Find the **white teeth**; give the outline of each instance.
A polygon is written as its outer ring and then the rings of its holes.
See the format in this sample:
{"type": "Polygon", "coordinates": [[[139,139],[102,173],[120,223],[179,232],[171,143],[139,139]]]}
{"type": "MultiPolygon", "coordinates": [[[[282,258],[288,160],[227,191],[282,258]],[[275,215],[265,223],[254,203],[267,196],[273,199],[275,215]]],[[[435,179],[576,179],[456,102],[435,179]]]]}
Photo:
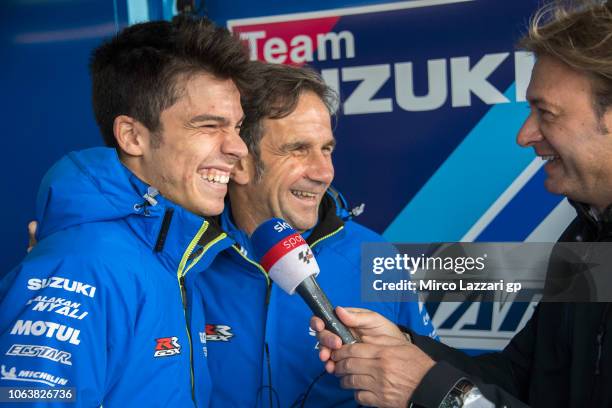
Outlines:
{"type": "Polygon", "coordinates": [[[544,156],[540,156],[544,161],[548,161],[552,162],[560,158],[560,156],[556,155],[542,155],[544,156]]]}
{"type": "Polygon", "coordinates": [[[316,197],[316,194],[308,192],[296,190],[291,190],[291,193],[294,195],[299,197],[312,198],[316,197]]]}
{"type": "Polygon", "coordinates": [[[209,169],[205,173],[200,175],[202,179],[211,183],[227,184],[230,178],[229,173],[224,172],[214,169],[209,169]]]}

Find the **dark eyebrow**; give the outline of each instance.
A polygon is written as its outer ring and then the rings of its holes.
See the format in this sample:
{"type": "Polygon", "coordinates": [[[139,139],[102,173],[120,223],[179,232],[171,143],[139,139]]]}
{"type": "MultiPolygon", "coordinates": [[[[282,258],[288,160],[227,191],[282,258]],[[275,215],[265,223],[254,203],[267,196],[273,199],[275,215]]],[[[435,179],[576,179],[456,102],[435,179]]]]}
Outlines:
{"type": "MultiPolygon", "coordinates": [[[[312,145],[313,144],[309,142],[305,142],[297,141],[298,142],[293,142],[282,145],[281,148],[284,150],[292,150],[303,147],[307,147],[312,145]]],[[[326,147],[329,146],[333,148],[336,146],[336,142],[335,138],[333,138],[323,145],[326,147]]]]}
{"type": "Polygon", "coordinates": [[[220,125],[226,126],[229,124],[229,120],[226,118],[221,116],[205,114],[201,114],[191,118],[188,123],[192,125],[196,123],[208,121],[212,121],[219,122],[220,125]]]}
{"type": "Polygon", "coordinates": [[[303,147],[308,146],[310,146],[310,143],[306,142],[301,142],[297,141],[299,142],[294,142],[283,144],[281,147],[282,150],[292,150],[303,147]]]}

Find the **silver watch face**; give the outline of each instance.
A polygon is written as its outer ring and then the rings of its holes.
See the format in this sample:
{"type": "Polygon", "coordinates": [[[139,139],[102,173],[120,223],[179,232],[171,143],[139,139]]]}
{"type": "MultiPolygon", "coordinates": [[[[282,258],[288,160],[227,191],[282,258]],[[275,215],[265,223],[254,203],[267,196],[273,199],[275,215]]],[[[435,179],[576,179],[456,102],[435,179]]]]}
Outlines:
{"type": "Polygon", "coordinates": [[[463,403],[462,393],[457,389],[453,388],[446,396],[440,404],[439,408],[460,408],[464,406],[463,403]]]}
{"type": "Polygon", "coordinates": [[[494,408],[495,406],[492,402],[485,398],[477,387],[473,386],[468,392],[463,395],[463,403],[462,408],[494,408]]]}
{"type": "Polygon", "coordinates": [[[452,390],[448,393],[438,408],[494,408],[495,405],[485,398],[477,387],[468,380],[462,379],[456,383],[452,390]]]}

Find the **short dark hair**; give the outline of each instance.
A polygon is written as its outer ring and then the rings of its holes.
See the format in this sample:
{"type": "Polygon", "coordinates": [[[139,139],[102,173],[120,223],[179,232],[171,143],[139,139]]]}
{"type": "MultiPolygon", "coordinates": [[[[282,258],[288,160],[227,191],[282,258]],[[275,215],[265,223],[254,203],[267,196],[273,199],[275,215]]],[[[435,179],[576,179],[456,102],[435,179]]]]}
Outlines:
{"type": "Polygon", "coordinates": [[[232,79],[241,91],[248,85],[248,68],[250,63],[246,49],[240,41],[225,29],[216,26],[210,20],[189,16],[179,16],[170,21],[157,21],[138,24],[126,28],[93,51],[90,63],[93,89],[92,94],[94,113],[106,145],[118,148],[113,131],[114,119],[120,115],[127,115],[139,121],[153,133],[160,131],[160,113],[175,103],[182,93],[180,80],[196,73],[205,72],[222,79],[232,79]]]}
{"type": "Polygon", "coordinates": [[[306,66],[301,67],[254,62],[252,66],[255,75],[260,82],[243,108],[245,112],[245,118],[242,125],[240,134],[248,148],[249,152],[255,160],[256,168],[256,179],[260,179],[263,169],[263,164],[260,159],[259,144],[263,136],[263,119],[280,119],[289,115],[296,109],[300,96],[306,92],[312,92],[322,100],[331,115],[335,113],[338,102],[338,97],[335,91],[328,86],[317,72],[306,66]]]}

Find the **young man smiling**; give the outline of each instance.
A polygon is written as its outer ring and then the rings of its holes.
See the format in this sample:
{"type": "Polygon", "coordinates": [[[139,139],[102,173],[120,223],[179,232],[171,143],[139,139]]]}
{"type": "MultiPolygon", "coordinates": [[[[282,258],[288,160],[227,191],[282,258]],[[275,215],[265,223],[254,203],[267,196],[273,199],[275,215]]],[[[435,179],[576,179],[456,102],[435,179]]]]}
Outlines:
{"type": "Polygon", "coordinates": [[[248,151],[238,134],[243,117],[239,88],[246,82],[249,60],[239,40],[204,19],[178,18],[172,22],[141,23],[127,28],[95,50],[91,62],[94,113],[106,144],[114,148],[96,148],[68,154],[47,173],[40,188],[37,207],[39,245],[0,283],[0,361],[3,367],[0,387],[70,387],[74,401],[67,406],[152,406],[167,407],[206,406],[211,394],[206,361],[200,347],[192,349],[192,341],[204,325],[202,298],[193,295],[192,286],[196,275],[207,267],[218,252],[232,245],[230,240],[208,217],[218,215],[223,209],[228,180],[237,163],[248,151]]]}

